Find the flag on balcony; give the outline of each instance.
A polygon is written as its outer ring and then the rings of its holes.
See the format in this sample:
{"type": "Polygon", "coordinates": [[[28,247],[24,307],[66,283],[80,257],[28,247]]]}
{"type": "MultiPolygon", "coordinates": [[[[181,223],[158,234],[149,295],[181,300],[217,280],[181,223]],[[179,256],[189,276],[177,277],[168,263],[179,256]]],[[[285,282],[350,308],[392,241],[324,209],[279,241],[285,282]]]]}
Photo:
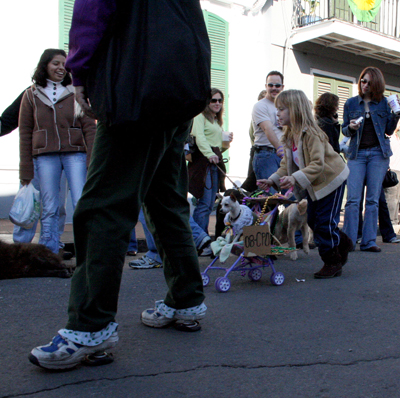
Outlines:
{"type": "Polygon", "coordinates": [[[381,5],[381,0],[348,0],[348,3],[353,13],[356,17],[358,21],[369,22],[373,20],[378,12],[381,5]]]}

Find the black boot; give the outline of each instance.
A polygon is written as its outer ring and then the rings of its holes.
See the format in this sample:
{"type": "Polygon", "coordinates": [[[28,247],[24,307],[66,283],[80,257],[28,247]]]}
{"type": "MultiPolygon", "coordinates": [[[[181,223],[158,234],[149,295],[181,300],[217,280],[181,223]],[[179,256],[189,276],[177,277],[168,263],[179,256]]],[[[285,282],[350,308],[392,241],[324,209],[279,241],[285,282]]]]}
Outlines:
{"type": "Polygon", "coordinates": [[[341,276],[342,272],[342,259],[339,253],[338,247],[335,247],[321,257],[324,262],[324,265],[321,270],[316,273],[314,273],[314,277],[318,279],[323,279],[336,277],[341,276]]]}
{"type": "Polygon", "coordinates": [[[343,231],[339,231],[340,235],[340,242],[338,246],[338,250],[341,257],[341,262],[343,267],[347,262],[348,256],[348,253],[354,251],[354,245],[352,241],[343,231]]]}

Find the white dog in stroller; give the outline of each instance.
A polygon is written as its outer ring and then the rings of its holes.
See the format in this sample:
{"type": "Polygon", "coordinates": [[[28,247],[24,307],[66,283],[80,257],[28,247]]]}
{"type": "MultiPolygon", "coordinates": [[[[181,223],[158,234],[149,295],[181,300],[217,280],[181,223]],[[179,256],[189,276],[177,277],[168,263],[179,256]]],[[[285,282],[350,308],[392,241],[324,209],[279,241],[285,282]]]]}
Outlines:
{"type": "Polygon", "coordinates": [[[252,225],[257,221],[257,216],[248,206],[244,205],[240,205],[235,196],[231,192],[231,195],[222,198],[221,204],[221,208],[220,213],[226,214],[224,220],[225,225],[230,225],[233,230],[233,234],[238,240],[243,232],[243,227],[252,225]]]}

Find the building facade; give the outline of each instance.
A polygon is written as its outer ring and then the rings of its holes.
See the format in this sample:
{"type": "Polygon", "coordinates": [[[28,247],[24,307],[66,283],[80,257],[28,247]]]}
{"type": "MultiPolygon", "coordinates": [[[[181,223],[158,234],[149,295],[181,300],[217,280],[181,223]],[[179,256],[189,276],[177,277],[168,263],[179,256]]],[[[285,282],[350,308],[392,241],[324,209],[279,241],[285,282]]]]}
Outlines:
{"type": "MultiPolygon", "coordinates": [[[[250,149],[249,130],[252,108],[260,92],[264,87],[266,75],[271,70],[281,71],[285,77],[285,89],[302,89],[313,102],[324,91],[331,91],[340,97],[340,117],[346,99],[357,94],[356,82],[362,69],[370,65],[378,67],[383,71],[387,86],[387,94],[400,92],[400,79],[399,0],[381,0],[378,8],[363,13],[355,9],[353,0],[200,0],[212,46],[212,85],[221,89],[226,96],[225,130],[234,132],[234,140],[229,151],[229,175],[234,180],[243,180],[246,176],[250,149]]],[[[30,77],[42,51],[49,47],[68,48],[68,32],[74,0],[22,0],[0,5],[0,41],[2,54],[9,54],[8,62],[2,62],[0,112],[25,88],[30,85],[30,77]]],[[[0,139],[0,218],[6,218],[13,198],[18,189],[18,131],[0,139]]]]}

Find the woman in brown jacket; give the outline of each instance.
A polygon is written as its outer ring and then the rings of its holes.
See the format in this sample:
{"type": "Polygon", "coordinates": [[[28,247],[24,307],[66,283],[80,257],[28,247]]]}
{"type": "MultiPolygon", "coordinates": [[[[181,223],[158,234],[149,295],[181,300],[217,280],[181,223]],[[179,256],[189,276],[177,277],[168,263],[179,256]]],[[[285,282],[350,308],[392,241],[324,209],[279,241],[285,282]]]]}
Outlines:
{"type": "Polygon", "coordinates": [[[19,119],[20,145],[20,180],[23,185],[28,184],[36,173],[39,181],[43,211],[41,216],[42,230],[39,243],[43,244],[55,253],[59,252],[58,211],[61,173],[64,169],[70,187],[73,206],[75,208],[86,180],[86,173],[96,128],[95,121],[86,116],[78,117],[75,113],[74,89],[71,84],[71,78],[65,69],[66,52],[59,49],[46,49],[42,55],[32,78],[34,84],[25,92],[21,104],[19,119]]]}

